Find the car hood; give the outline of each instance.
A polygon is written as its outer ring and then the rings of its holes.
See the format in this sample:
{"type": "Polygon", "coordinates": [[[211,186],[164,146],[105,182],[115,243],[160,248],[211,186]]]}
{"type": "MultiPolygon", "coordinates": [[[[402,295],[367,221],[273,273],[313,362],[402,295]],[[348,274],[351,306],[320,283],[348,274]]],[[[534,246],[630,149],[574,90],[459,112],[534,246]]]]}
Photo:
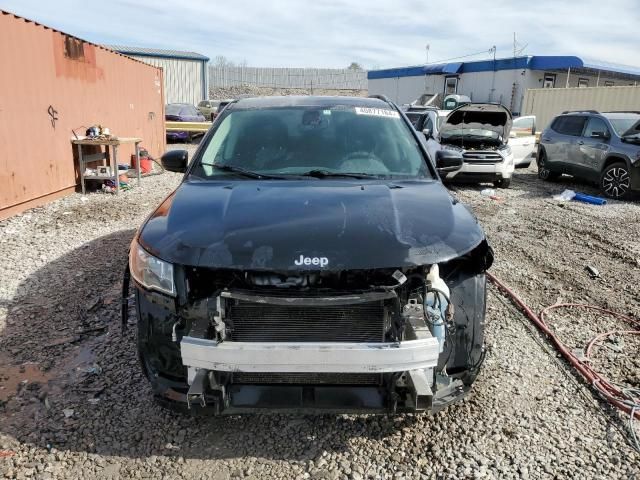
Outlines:
{"type": "Polygon", "coordinates": [[[499,104],[481,103],[474,103],[461,106],[451,111],[446,118],[442,120],[439,131],[441,136],[450,134],[454,131],[462,129],[480,129],[493,131],[500,135],[503,141],[508,138],[512,125],[512,116],[510,111],[505,107],[499,104]]]}
{"type": "Polygon", "coordinates": [[[154,255],[169,262],[194,266],[256,270],[319,270],[318,264],[296,265],[303,258],[326,259],[324,270],[387,268],[423,265],[446,261],[467,253],[484,240],[484,235],[475,218],[466,207],[456,201],[438,181],[404,181],[398,182],[335,180],[295,181],[201,181],[187,180],[152,214],[140,230],[138,240],[143,247],[154,255]]]}

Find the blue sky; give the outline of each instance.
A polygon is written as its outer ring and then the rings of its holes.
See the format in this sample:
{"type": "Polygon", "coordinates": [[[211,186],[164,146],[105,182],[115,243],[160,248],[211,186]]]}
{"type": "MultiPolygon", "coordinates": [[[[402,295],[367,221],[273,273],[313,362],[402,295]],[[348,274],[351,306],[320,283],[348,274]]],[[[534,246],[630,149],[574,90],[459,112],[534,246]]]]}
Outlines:
{"type": "Polygon", "coordinates": [[[151,0],[84,1],[70,0],[0,0],[0,8],[37,21],[93,42],[195,51],[211,57],[222,56],[237,63],[245,61],[251,66],[344,67],[355,61],[367,68],[418,64],[426,62],[426,45],[430,44],[429,55],[430,62],[481,52],[469,59],[489,58],[489,49],[496,44],[498,58],[513,55],[513,31],[517,33],[524,54],[553,55],[574,55],[640,67],[640,58],[637,54],[636,37],[640,16],[637,0],[583,0],[579,2],[556,0],[433,1],[421,0],[318,0],[311,2],[300,0],[184,0],[180,2],[151,0]]]}

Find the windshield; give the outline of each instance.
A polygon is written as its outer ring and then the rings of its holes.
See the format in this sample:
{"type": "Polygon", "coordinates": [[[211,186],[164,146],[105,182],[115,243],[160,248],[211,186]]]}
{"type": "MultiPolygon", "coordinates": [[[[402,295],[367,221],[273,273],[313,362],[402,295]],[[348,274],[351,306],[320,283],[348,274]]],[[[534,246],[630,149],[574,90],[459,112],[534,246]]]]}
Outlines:
{"type": "Polygon", "coordinates": [[[421,117],[422,117],[422,113],[410,112],[406,112],[405,114],[415,128],[417,128],[421,117]]]}
{"type": "Polygon", "coordinates": [[[608,118],[613,128],[620,137],[626,133],[632,135],[639,133],[638,131],[634,131],[628,132],[635,124],[639,122],[640,116],[635,115],[627,117],[619,118],[608,118]]]}
{"type": "Polygon", "coordinates": [[[175,115],[177,116],[182,115],[190,115],[191,113],[188,105],[180,104],[170,104],[165,107],[165,115],[175,115]]]}
{"type": "Polygon", "coordinates": [[[240,174],[250,172],[282,178],[311,174],[320,178],[343,174],[354,174],[384,178],[404,178],[431,177],[423,155],[407,124],[395,110],[387,109],[341,106],[327,107],[294,107],[235,110],[226,113],[205,146],[199,159],[191,170],[191,174],[204,178],[231,176],[242,178],[240,174]]]}

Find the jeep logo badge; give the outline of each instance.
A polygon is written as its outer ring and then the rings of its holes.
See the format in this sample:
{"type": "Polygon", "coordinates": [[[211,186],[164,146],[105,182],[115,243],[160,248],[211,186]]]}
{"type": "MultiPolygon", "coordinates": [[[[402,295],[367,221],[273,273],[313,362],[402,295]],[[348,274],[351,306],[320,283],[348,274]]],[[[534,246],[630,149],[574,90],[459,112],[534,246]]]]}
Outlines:
{"type": "Polygon", "coordinates": [[[329,262],[328,258],[324,257],[305,257],[304,255],[300,255],[299,259],[294,261],[295,265],[299,266],[306,265],[313,265],[323,267],[327,266],[329,262]]]}

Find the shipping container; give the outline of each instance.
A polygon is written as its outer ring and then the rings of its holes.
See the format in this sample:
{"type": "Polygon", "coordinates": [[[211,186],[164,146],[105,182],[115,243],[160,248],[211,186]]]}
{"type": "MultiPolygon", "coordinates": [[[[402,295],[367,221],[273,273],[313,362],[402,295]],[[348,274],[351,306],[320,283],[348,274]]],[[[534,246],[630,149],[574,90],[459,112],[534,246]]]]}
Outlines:
{"type": "Polygon", "coordinates": [[[640,111],[640,86],[619,86],[615,87],[608,87],[537,89],[527,90],[524,101],[524,115],[536,115],[538,128],[540,131],[547,126],[555,116],[565,111],[576,110],[619,111],[640,111]]]}
{"type": "MultiPolygon", "coordinates": [[[[162,70],[94,44],[4,11],[0,12],[0,219],[73,192],[78,184],[78,171],[76,150],[71,142],[75,134],[82,136],[88,127],[97,124],[108,127],[113,135],[124,137],[140,137],[144,147],[155,157],[161,156],[165,147],[163,76],[162,70]]],[[[123,145],[119,152],[119,162],[124,164],[133,152],[133,146],[123,145]]]]}

